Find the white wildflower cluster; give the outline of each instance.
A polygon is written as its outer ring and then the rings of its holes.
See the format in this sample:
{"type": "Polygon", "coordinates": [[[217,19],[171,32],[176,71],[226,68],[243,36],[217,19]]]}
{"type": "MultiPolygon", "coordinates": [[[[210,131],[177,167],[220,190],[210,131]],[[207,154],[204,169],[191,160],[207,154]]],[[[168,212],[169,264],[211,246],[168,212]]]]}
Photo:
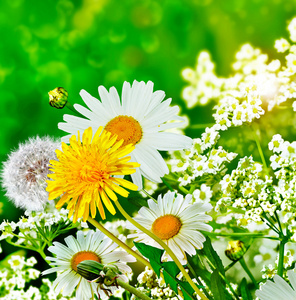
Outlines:
{"type": "Polygon", "coordinates": [[[234,169],[231,173],[224,176],[220,183],[221,189],[221,195],[219,195],[219,199],[216,204],[215,210],[224,213],[230,209],[230,213],[234,211],[233,216],[238,220],[238,224],[245,226],[252,221],[257,222],[261,222],[261,217],[263,213],[268,213],[273,216],[278,204],[274,202],[273,198],[274,194],[274,189],[272,185],[272,178],[266,175],[264,178],[262,171],[262,164],[254,162],[252,156],[250,157],[245,157],[240,160],[236,169],[234,169]]]}
{"type": "Polygon", "coordinates": [[[223,79],[218,78],[215,73],[215,66],[210,57],[209,53],[205,51],[202,51],[197,58],[197,62],[195,70],[189,68],[185,68],[182,72],[182,77],[191,84],[184,88],[182,94],[183,99],[186,101],[188,108],[190,108],[196,105],[204,105],[208,103],[211,99],[216,99],[220,97],[221,87],[223,83],[223,79]]]}
{"type": "MultiPolygon", "coordinates": [[[[288,281],[287,271],[291,269],[292,269],[293,265],[295,265],[295,259],[293,255],[291,250],[285,250],[284,252],[283,269],[283,273],[282,277],[287,281],[288,281]]],[[[261,271],[262,275],[262,278],[267,280],[268,279],[272,279],[277,273],[279,259],[279,255],[278,254],[274,267],[272,264],[264,265],[261,271]]]]}
{"type": "Polygon", "coordinates": [[[37,287],[33,286],[31,281],[36,279],[40,277],[40,271],[32,267],[38,263],[34,256],[26,260],[25,257],[18,255],[12,255],[7,261],[9,267],[2,268],[0,272],[0,299],[11,300],[27,299],[34,300],[57,300],[55,299],[63,300],[70,299],[74,300],[74,298],[66,297],[57,297],[55,293],[51,290],[52,282],[47,279],[43,279],[41,286],[39,284],[37,287]],[[29,287],[27,286],[30,281],[29,287]]]}
{"type": "Polygon", "coordinates": [[[292,235],[292,240],[296,242],[296,223],[295,219],[296,215],[295,199],[296,195],[296,141],[292,142],[284,141],[280,134],[275,134],[269,144],[269,148],[274,154],[270,158],[271,166],[274,171],[275,176],[278,182],[275,188],[276,193],[275,198],[279,204],[283,215],[283,223],[288,224],[288,228],[292,235]]]}
{"type": "Polygon", "coordinates": [[[72,222],[68,217],[68,213],[69,211],[63,208],[58,210],[50,204],[48,204],[43,212],[25,211],[24,216],[21,217],[17,223],[13,222],[3,221],[0,225],[0,240],[6,239],[7,242],[12,242],[17,245],[28,247],[35,245],[36,240],[41,241],[45,239],[45,238],[49,241],[53,240],[58,234],[64,233],[68,231],[73,228],[80,227],[88,227],[87,223],[82,222],[74,224],[72,222]]]}
{"type": "Polygon", "coordinates": [[[19,148],[10,154],[7,161],[3,163],[2,178],[2,186],[6,191],[6,195],[16,206],[27,210],[40,211],[42,210],[48,201],[48,192],[45,190],[47,185],[46,180],[48,180],[47,176],[50,172],[48,166],[50,160],[56,158],[55,150],[60,148],[60,143],[48,137],[41,138],[37,136],[36,138],[32,138],[23,144],[19,144],[19,148]]]}
{"type": "Polygon", "coordinates": [[[219,132],[213,127],[206,129],[202,136],[193,140],[192,148],[184,150],[171,152],[171,158],[168,162],[168,164],[178,180],[181,186],[186,186],[195,183],[196,181],[201,182],[210,182],[215,176],[222,177],[225,173],[227,169],[226,164],[233,160],[237,154],[225,151],[221,146],[215,148],[215,146],[219,137],[219,132]]]}
{"type": "MultiPolygon", "coordinates": [[[[156,274],[151,270],[147,267],[145,269],[137,278],[139,286],[138,289],[143,292],[145,293],[149,293],[149,297],[153,299],[165,299],[178,300],[183,299],[178,295],[169,287],[167,287],[165,281],[161,278],[157,278],[156,274]]],[[[132,295],[131,300],[133,300],[136,298],[132,295]]]]}
{"type": "MultiPolygon", "coordinates": [[[[211,60],[208,52],[201,52],[197,60],[197,65],[195,70],[187,68],[183,70],[182,75],[185,80],[189,82],[189,86],[185,87],[183,91],[183,97],[188,107],[192,107],[199,104],[205,104],[212,100],[216,102],[214,117],[216,122],[221,130],[225,130],[231,126],[239,126],[246,122],[250,122],[264,114],[265,106],[269,111],[290,99],[296,98],[296,84],[294,80],[296,69],[296,45],[292,42],[296,42],[295,31],[296,18],[294,18],[288,27],[290,34],[291,44],[285,39],[281,38],[275,42],[275,47],[280,54],[286,52],[285,58],[285,62],[282,66],[279,59],[269,61],[268,56],[262,53],[260,49],[255,49],[249,44],[244,44],[236,55],[236,59],[232,66],[234,74],[227,78],[217,77],[214,64],[211,60]]],[[[296,102],[293,102],[293,109],[296,110],[296,102]]]]}

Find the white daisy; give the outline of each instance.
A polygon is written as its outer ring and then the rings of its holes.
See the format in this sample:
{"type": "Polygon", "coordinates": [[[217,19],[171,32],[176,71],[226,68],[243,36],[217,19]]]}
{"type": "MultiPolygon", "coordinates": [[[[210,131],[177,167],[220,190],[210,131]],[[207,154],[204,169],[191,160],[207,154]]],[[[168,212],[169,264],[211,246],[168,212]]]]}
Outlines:
{"type": "Polygon", "coordinates": [[[293,269],[286,272],[288,273],[287,274],[289,279],[290,285],[281,277],[279,275],[275,275],[273,279],[275,281],[267,280],[267,282],[262,286],[261,286],[260,290],[257,290],[255,294],[261,300],[280,299],[291,300],[295,300],[296,298],[296,274],[293,269]]]}
{"type": "MultiPolygon", "coordinates": [[[[176,197],[174,192],[167,192],[162,198],[160,194],[157,203],[150,199],[148,203],[149,208],[143,206],[139,211],[139,216],[134,219],[140,224],[153,232],[157,236],[165,242],[175,254],[181,262],[186,262],[186,257],[185,252],[192,256],[196,253],[195,249],[199,249],[203,248],[204,237],[200,230],[205,231],[211,231],[213,227],[204,223],[213,219],[204,213],[212,209],[211,203],[201,203],[189,204],[192,200],[192,195],[186,195],[185,199],[178,193],[176,197]]],[[[127,224],[127,228],[134,229],[138,232],[131,234],[127,237],[135,238],[135,241],[139,241],[160,248],[162,247],[152,239],[142,232],[138,230],[131,224],[127,224]]]]}
{"type": "MultiPolygon", "coordinates": [[[[54,289],[57,295],[62,291],[62,296],[70,296],[76,287],[76,298],[80,300],[86,300],[93,299],[92,297],[97,291],[98,284],[93,282],[89,282],[83,277],[77,273],[77,265],[84,260],[93,260],[99,262],[103,265],[113,263],[118,267],[120,271],[126,274],[132,271],[130,267],[126,265],[126,262],[132,262],[136,261],[134,257],[123,251],[116,250],[117,246],[112,240],[108,238],[101,232],[88,231],[85,236],[83,231],[77,231],[77,240],[72,236],[65,237],[66,246],[58,242],[53,242],[54,246],[50,246],[48,250],[56,255],[56,257],[46,257],[46,259],[52,261],[51,265],[54,267],[43,272],[43,275],[55,272],[59,273],[53,284],[54,289]]],[[[118,275],[121,280],[127,281],[127,277],[124,275],[118,275]]],[[[99,290],[100,297],[107,297],[101,290],[99,290]]]]}
{"type": "Polygon", "coordinates": [[[158,151],[177,150],[191,147],[192,141],[189,137],[169,132],[163,132],[164,130],[182,126],[184,119],[177,115],[179,111],[179,106],[170,107],[171,99],[163,100],[166,94],[162,91],[157,91],[153,92],[153,84],[150,80],[148,83],[134,81],[131,87],[129,82],[124,82],[122,92],[121,101],[116,89],[112,86],[108,92],[103,86],[99,86],[99,93],[101,101],[93,97],[83,89],[80,94],[89,109],[77,104],[74,105],[75,109],[88,119],[85,119],[70,115],[64,115],[64,121],[67,123],[59,123],[58,126],[61,130],[71,133],[61,139],[67,143],[70,137],[79,130],[82,131],[91,126],[94,133],[99,126],[103,126],[106,130],[118,135],[118,139],[124,139],[124,145],[131,143],[135,145],[135,149],[131,154],[131,161],[137,162],[141,165],[132,176],[133,182],[142,190],[142,182],[141,175],[155,182],[161,182],[161,178],[169,172],[168,168],[164,160],[158,151]]]}
{"type": "Polygon", "coordinates": [[[46,180],[48,180],[47,175],[50,173],[48,165],[51,159],[56,159],[55,150],[60,148],[60,143],[55,141],[48,137],[41,138],[37,136],[36,138],[31,138],[23,144],[19,144],[19,148],[10,154],[8,160],[4,162],[1,176],[2,178],[2,185],[6,192],[6,196],[18,207],[20,207],[30,211],[39,211],[43,209],[46,203],[48,203],[48,193],[45,189],[47,185],[46,180]]]}

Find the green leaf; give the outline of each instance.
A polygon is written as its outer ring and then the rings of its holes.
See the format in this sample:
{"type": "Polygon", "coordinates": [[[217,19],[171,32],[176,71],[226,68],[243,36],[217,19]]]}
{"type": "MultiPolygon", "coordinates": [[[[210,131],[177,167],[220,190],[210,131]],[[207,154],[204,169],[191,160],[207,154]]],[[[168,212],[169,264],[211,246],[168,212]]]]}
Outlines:
{"type": "Polygon", "coordinates": [[[200,277],[205,282],[207,286],[210,286],[210,282],[211,274],[210,272],[206,270],[202,263],[198,254],[196,254],[193,256],[186,254],[187,260],[187,265],[192,276],[191,277],[195,278],[200,277]]]}
{"type": "Polygon", "coordinates": [[[210,238],[206,236],[206,240],[203,245],[204,245],[204,248],[201,250],[205,256],[206,256],[215,268],[216,269],[218,269],[220,273],[224,276],[225,274],[224,267],[220,258],[214,249],[213,249],[210,238]]]}
{"type": "Polygon", "coordinates": [[[183,282],[175,277],[180,273],[180,270],[176,264],[172,261],[168,262],[161,262],[161,258],[164,252],[164,250],[149,246],[142,243],[138,243],[134,242],[135,245],[142,255],[149,259],[149,261],[155,273],[156,273],[159,278],[160,276],[161,269],[163,274],[165,282],[170,285],[170,286],[178,295],[178,285],[183,293],[183,298],[186,300],[195,299],[197,298],[193,296],[194,290],[188,282],[183,282]]]}
{"type": "Polygon", "coordinates": [[[240,286],[241,296],[243,300],[251,300],[253,299],[247,285],[247,282],[245,278],[243,278],[240,286]]]}
{"type": "Polygon", "coordinates": [[[225,288],[221,279],[218,269],[217,269],[215,270],[214,270],[211,276],[211,290],[213,294],[215,300],[226,300],[225,292],[225,288]]]}
{"type": "Polygon", "coordinates": [[[127,199],[129,203],[130,202],[133,205],[139,208],[144,207],[148,207],[147,201],[148,200],[144,198],[139,195],[139,196],[128,197],[127,199]]]}

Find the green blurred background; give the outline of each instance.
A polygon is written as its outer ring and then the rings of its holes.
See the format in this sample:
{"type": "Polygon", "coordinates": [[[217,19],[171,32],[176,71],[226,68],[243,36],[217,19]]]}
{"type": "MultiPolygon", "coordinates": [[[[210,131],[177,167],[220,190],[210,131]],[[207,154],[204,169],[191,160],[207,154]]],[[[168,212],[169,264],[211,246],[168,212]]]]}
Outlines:
{"type": "MultiPolygon", "coordinates": [[[[131,0],[127,1],[103,0],[62,0],[56,1],[0,0],[0,96],[1,132],[0,149],[1,161],[5,160],[10,150],[31,136],[41,135],[60,136],[64,134],[57,129],[57,123],[62,120],[64,111],[51,108],[48,104],[48,91],[58,86],[68,89],[71,103],[82,103],[78,92],[83,88],[97,97],[97,85],[114,86],[121,91],[123,81],[148,80],[155,82],[155,88],[164,90],[168,97],[172,97],[175,104],[182,106],[183,113],[188,113],[181,99],[181,91],[185,84],[180,75],[182,68],[189,66],[194,67],[197,54],[202,50],[209,50],[217,66],[217,74],[227,76],[231,71],[231,65],[235,53],[243,43],[249,42],[273,58],[277,54],[273,48],[275,39],[288,36],[286,29],[288,23],[296,14],[296,1],[282,0],[210,0],[206,1],[170,0],[157,1],[149,0],[131,0]]],[[[2,191],[0,199],[3,203],[0,219],[17,220],[21,212],[6,200],[2,191]]],[[[206,123],[211,121],[211,105],[201,108],[196,108],[190,112],[192,123],[206,123]]]]}

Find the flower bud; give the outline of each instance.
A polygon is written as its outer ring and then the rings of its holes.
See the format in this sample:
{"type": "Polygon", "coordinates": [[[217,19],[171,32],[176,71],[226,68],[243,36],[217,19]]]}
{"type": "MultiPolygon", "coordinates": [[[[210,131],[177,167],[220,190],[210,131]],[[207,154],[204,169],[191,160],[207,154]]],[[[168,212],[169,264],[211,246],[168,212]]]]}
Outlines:
{"type": "Polygon", "coordinates": [[[68,92],[62,87],[58,87],[53,90],[49,92],[48,91],[49,97],[49,104],[53,107],[60,109],[61,109],[66,105],[68,97],[68,92]]]}
{"type": "Polygon", "coordinates": [[[245,246],[244,242],[237,240],[233,240],[235,241],[229,241],[227,248],[225,251],[225,254],[230,260],[235,261],[241,259],[247,250],[246,246],[245,246]]]}

